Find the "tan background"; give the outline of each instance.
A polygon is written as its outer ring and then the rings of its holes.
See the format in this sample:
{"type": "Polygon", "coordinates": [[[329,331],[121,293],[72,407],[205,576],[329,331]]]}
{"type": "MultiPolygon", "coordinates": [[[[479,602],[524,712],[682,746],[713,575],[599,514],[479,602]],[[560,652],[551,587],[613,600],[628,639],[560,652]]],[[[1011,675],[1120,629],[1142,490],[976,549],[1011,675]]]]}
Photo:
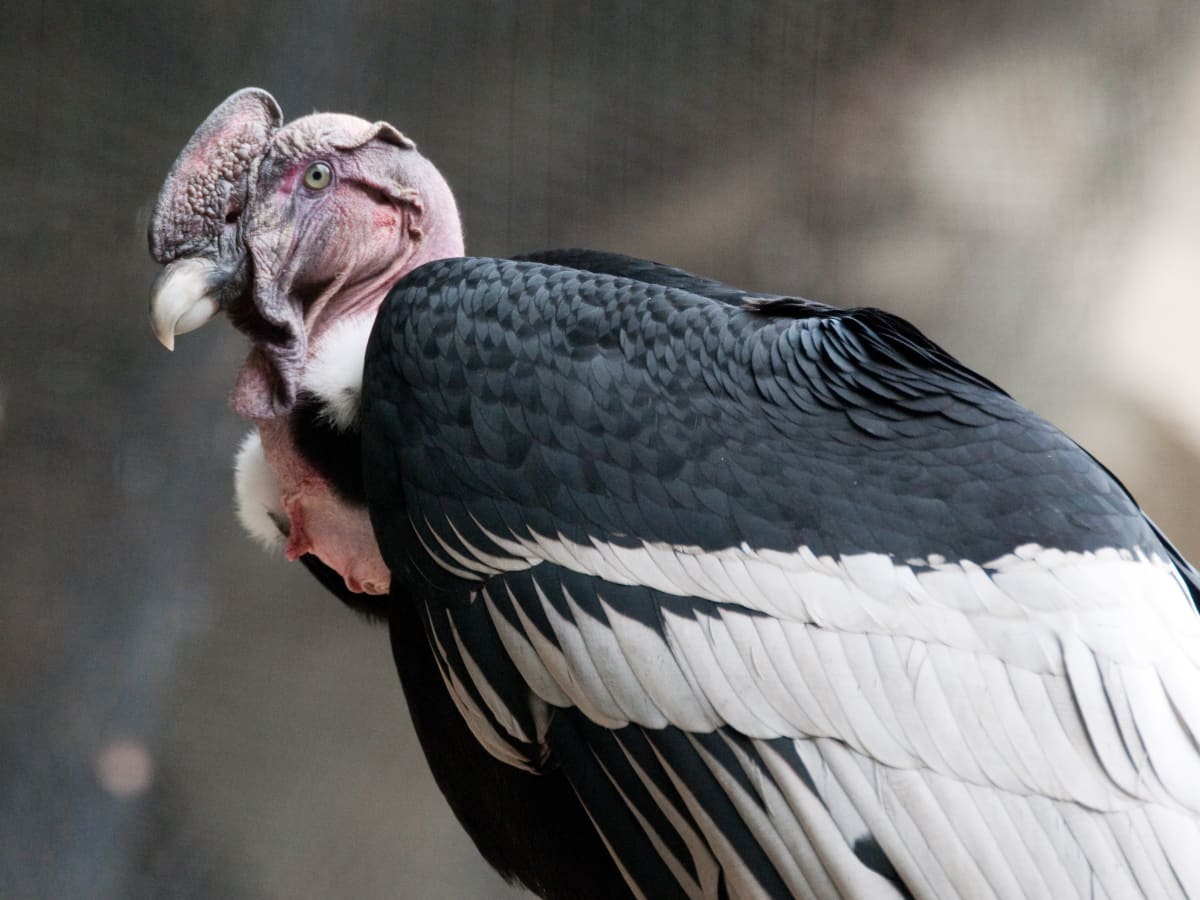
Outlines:
{"type": "Polygon", "coordinates": [[[1117,472],[1185,551],[1200,557],[1200,363],[1194,358],[1200,255],[1200,5],[1184,2],[746,2],[715,11],[694,2],[307,3],[143,3],[15,5],[0,29],[0,731],[0,895],[7,897],[169,898],[490,897],[504,894],[449,818],[414,747],[383,632],[357,622],[295,568],[263,556],[240,536],[230,509],[229,461],[242,430],[223,402],[243,345],[227,326],[185,337],[173,358],[151,340],[143,311],[153,269],[142,238],[151,202],[172,159],[210,108],[248,83],[271,89],[290,117],[323,108],[388,119],[415,138],[458,191],[472,253],[503,254],[553,245],[591,245],[659,259],[746,286],[895,310],[1069,432],[1117,472]]]}

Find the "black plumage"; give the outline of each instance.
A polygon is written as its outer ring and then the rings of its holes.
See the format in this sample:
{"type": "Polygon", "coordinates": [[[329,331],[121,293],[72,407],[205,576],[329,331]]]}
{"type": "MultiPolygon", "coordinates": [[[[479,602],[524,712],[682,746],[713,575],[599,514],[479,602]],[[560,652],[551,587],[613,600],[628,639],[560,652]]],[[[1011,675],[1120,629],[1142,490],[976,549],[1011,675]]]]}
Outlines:
{"type": "Polygon", "coordinates": [[[368,352],[364,415],[377,439],[366,455],[367,473],[383,468],[404,472],[412,502],[426,508],[450,495],[482,524],[503,530],[492,505],[518,503],[525,528],[583,536],[590,526],[649,540],[716,548],[741,543],[790,552],[799,543],[819,554],[876,551],[902,558],[936,555],[985,563],[1026,542],[1081,551],[1107,546],[1155,548],[1159,542],[1126,492],[1070,439],[937,348],[909,325],[879,310],[831,310],[801,318],[771,316],[772,301],[734,307],[673,286],[540,264],[473,258],[433,263],[407,276],[392,292],[368,352]],[[506,332],[533,324],[514,361],[480,338],[431,346],[426,336],[442,320],[492,319],[506,332]],[[690,344],[697,371],[662,362],[669,349],[690,344]],[[732,515],[713,515],[698,493],[715,490],[732,515]]]}
{"type": "MultiPolygon", "coordinates": [[[[628,889],[557,762],[536,775],[496,760],[475,739],[446,691],[427,635],[425,619],[419,602],[393,602],[387,615],[394,658],[415,730],[437,785],[486,860],[506,879],[517,879],[540,896],[557,900],[610,900],[623,895],[628,889]]],[[[340,576],[309,554],[300,560],[322,585],[353,609],[375,616],[380,607],[347,590],[340,576]]]]}
{"type": "Polygon", "coordinates": [[[721,897],[1200,896],[1200,626],[1195,607],[1200,579],[1109,472],[1063,434],[893,315],[738,290],[664,265],[593,251],[547,251],[512,260],[466,258],[454,194],[434,166],[391,124],[321,113],[287,124],[270,94],[246,88],[217,106],[188,142],[162,185],[150,225],[150,252],[164,267],[151,289],[151,323],[164,345],[224,310],[254,344],[230,394],[234,410],[257,425],[237,454],[238,515],[253,537],[307,562],[321,580],[363,613],[388,620],[398,669],[417,731],[439,785],[482,852],[499,870],[549,897],[721,897]],[[296,177],[320,162],[320,184],[296,177]]]}
{"type": "Polygon", "coordinates": [[[361,506],[366,502],[361,464],[360,436],[358,430],[339,427],[332,422],[321,399],[308,394],[301,394],[293,410],[289,423],[293,439],[299,452],[346,502],[361,506]]]}
{"type": "MultiPolygon", "coordinates": [[[[630,886],[653,897],[878,893],[906,896],[944,893],[924,857],[910,857],[878,815],[863,808],[820,735],[846,734],[851,756],[870,745],[846,704],[846,677],[898,735],[908,728],[898,687],[854,667],[866,651],[884,672],[909,639],[845,633],[834,656],[821,627],[798,633],[771,610],[795,601],[711,568],[730,551],[807,560],[819,569],[866,554],[921,577],[940,575],[943,560],[992,569],[1023,547],[1170,559],[1189,586],[1197,576],[1140,511],[1121,484],[1072,441],[899,319],[876,309],[841,310],[800,299],[748,293],[654,263],[590,251],[550,251],[515,259],[450,259],[424,265],[399,281],[381,310],[367,347],[361,408],[361,485],[345,462],[359,447],[328,431],[317,409],[295,417],[296,442],[349,500],[364,498],[394,583],[388,608],[397,663],[422,744],[455,812],[490,863],[548,897],[616,896],[630,886]],[[795,661],[775,656],[783,627],[795,661]],[[789,831],[792,814],[812,835],[789,831]]],[[[925,761],[937,773],[959,765],[925,761]]]]}

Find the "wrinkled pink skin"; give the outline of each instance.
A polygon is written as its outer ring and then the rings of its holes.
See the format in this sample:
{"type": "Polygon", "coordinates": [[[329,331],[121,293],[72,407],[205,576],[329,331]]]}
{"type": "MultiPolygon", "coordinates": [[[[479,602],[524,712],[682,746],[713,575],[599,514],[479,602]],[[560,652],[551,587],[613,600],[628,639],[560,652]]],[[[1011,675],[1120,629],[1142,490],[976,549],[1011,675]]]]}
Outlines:
{"type": "MultiPolygon", "coordinates": [[[[372,124],[351,116],[324,114],[302,118],[282,129],[273,141],[276,155],[260,172],[255,205],[245,211],[245,241],[255,261],[255,281],[274,278],[279,295],[287,296],[296,285],[322,288],[303,313],[306,354],[298,370],[310,359],[325,330],[342,316],[377,310],[390,287],[407,272],[426,262],[464,254],[462,235],[453,195],[435,168],[414,151],[377,139],[348,153],[334,149],[338,144],[353,145],[372,124]],[[304,172],[313,161],[324,161],[334,169],[334,182],[318,192],[303,185],[304,172]]],[[[285,417],[264,415],[270,409],[270,355],[256,346],[241,369],[231,397],[233,410],[257,423],[268,463],[277,475],[291,529],[285,553],[290,561],[310,552],[342,576],[350,591],[386,595],[392,579],[379,551],[366,510],[341,502],[328,483],[296,452],[285,417]]]]}
{"type": "Polygon", "coordinates": [[[390,587],[391,575],[379,552],[366,510],[346,503],[336,496],[328,484],[297,452],[285,421],[277,419],[258,422],[266,458],[280,485],[282,505],[289,519],[290,529],[285,551],[286,558],[293,561],[310,552],[340,575],[351,592],[385,595],[390,587]]]}
{"type": "Polygon", "coordinates": [[[379,137],[380,125],[342,114],[317,114],[300,119],[278,131],[258,171],[254,191],[242,216],[242,242],[253,261],[253,302],[264,319],[290,329],[298,338],[284,345],[258,344],[240,373],[231,399],[234,410],[246,418],[270,418],[279,411],[274,386],[285,385],[291,398],[307,359],[324,331],[342,317],[378,308],[389,288],[404,274],[423,263],[463,253],[462,233],[453,196],[437,169],[410,147],[398,147],[389,136],[406,141],[388,125],[379,137]],[[325,162],[334,170],[330,186],[316,191],[304,185],[304,173],[313,162],[325,162]]]}

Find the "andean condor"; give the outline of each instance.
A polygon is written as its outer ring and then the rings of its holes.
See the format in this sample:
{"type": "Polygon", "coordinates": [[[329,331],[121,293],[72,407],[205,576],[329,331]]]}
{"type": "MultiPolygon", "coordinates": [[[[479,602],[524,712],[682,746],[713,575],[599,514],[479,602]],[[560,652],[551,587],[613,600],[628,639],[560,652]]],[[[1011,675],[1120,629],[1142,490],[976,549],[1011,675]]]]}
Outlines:
{"type": "Polygon", "coordinates": [[[301,560],[350,605],[388,623],[402,684],[429,763],[456,814],[490,863],[546,897],[1200,897],[1200,628],[1194,603],[1200,580],[1109,472],[1077,445],[894,315],[745,292],[654,263],[590,251],[551,251],[514,259],[466,258],[453,195],[437,171],[393,126],[342,115],[310,115],[286,126],[272,97],[249,88],[223,102],[192,137],[166,179],[149,229],[152,255],[166,267],[152,289],[151,320],[164,343],[223,310],[253,343],[233,390],[232,407],[256,426],[238,456],[240,516],[254,534],[301,560]]]}

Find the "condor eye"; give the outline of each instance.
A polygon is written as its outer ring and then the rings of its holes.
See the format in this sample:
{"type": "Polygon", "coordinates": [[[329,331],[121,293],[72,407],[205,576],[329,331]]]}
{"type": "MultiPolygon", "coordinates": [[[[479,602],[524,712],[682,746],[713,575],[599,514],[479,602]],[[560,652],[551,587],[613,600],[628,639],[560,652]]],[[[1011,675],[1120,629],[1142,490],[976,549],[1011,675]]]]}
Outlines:
{"type": "Polygon", "coordinates": [[[309,189],[320,190],[325,188],[332,182],[332,171],[329,165],[323,162],[315,162],[308,167],[304,174],[304,183],[309,189]]]}

